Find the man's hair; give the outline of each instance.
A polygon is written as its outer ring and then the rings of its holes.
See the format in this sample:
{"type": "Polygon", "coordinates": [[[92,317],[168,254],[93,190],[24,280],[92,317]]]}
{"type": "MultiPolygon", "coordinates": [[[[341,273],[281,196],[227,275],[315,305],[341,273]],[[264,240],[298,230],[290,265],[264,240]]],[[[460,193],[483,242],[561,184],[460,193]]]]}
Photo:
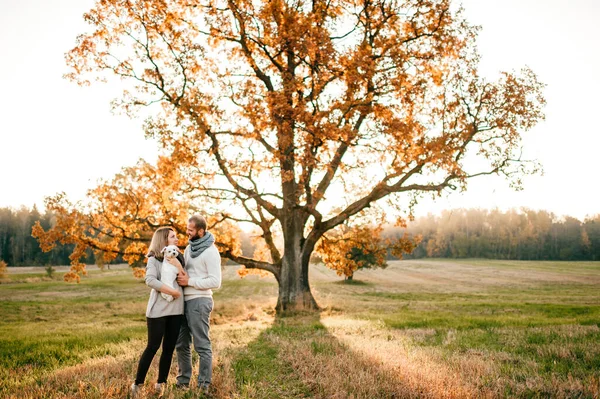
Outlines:
{"type": "Polygon", "coordinates": [[[207,229],[207,224],[206,219],[202,216],[198,215],[194,215],[190,217],[188,221],[193,223],[198,230],[202,229],[202,230],[206,231],[207,229]]]}

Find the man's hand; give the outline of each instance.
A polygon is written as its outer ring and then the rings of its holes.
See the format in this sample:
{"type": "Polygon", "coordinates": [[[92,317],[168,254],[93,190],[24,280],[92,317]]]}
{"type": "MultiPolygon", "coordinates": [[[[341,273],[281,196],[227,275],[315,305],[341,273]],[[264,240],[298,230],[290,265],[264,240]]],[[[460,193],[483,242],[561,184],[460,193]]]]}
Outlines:
{"type": "Polygon", "coordinates": [[[178,274],[177,281],[178,284],[183,287],[188,286],[189,280],[189,276],[184,270],[180,270],[182,271],[178,274]]]}

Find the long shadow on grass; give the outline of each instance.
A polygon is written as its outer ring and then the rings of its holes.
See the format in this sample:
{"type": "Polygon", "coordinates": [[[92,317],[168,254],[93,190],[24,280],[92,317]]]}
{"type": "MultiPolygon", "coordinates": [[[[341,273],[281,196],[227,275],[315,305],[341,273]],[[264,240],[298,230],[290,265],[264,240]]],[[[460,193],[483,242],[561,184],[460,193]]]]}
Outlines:
{"type": "Polygon", "coordinates": [[[245,398],[336,398],[392,398],[419,397],[424,393],[411,391],[407,385],[401,381],[401,376],[382,366],[381,363],[357,353],[333,336],[321,322],[319,314],[304,314],[276,318],[273,324],[244,348],[233,354],[231,364],[234,375],[237,394],[245,398]]]}

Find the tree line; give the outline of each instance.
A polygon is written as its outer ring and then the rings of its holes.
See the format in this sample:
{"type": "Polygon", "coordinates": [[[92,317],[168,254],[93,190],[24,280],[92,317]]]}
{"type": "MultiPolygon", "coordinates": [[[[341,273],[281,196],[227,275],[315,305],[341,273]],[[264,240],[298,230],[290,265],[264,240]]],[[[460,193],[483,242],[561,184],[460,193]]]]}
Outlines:
{"type": "MultiPolygon", "coordinates": [[[[17,209],[8,207],[0,208],[0,261],[4,261],[10,266],[21,266],[66,265],[70,264],[69,256],[73,250],[74,244],[57,244],[56,248],[49,252],[45,253],[41,250],[38,240],[31,236],[33,226],[38,219],[44,228],[50,228],[54,222],[54,215],[50,212],[40,213],[36,206],[29,208],[23,206],[17,209]]],[[[89,263],[95,263],[91,252],[85,261],[89,263]]]]}
{"type": "Polygon", "coordinates": [[[388,235],[401,235],[407,230],[413,236],[421,235],[421,241],[412,253],[404,256],[404,258],[438,257],[443,258],[479,258],[519,260],[600,260],[600,214],[586,218],[582,221],[570,216],[560,217],[548,211],[538,211],[523,208],[505,211],[480,209],[463,209],[443,211],[440,215],[431,215],[417,218],[404,229],[393,228],[385,230],[388,235]]]}
{"type": "MultiPolygon", "coordinates": [[[[383,236],[400,236],[407,232],[414,237],[421,235],[421,241],[412,253],[404,255],[405,259],[429,257],[454,258],[478,258],[524,260],[600,260],[600,214],[581,221],[573,217],[559,217],[551,212],[525,209],[513,209],[506,211],[479,209],[459,209],[444,211],[439,215],[430,215],[417,218],[408,225],[407,229],[395,228],[385,229],[383,236]]],[[[17,209],[5,207],[0,209],[0,260],[12,266],[69,265],[69,256],[73,250],[73,244],[58,244],[52,251],[45,253],[41,250],[38,241],[31,236],[32,227],[37,220],[47,230],[54,225],[54,215],[49,210],[42,213],[36,207],[28,208],[23,206],[17,209]]],[[[246,233],[241,239],[243,254],[251,256],[255,249],[246,233]]],[[[90,250],[84,262],[90,264],[95,263],[94,255],[90,250]]],[[[115,262],[123,262],[119,257],[115,262]]]]}

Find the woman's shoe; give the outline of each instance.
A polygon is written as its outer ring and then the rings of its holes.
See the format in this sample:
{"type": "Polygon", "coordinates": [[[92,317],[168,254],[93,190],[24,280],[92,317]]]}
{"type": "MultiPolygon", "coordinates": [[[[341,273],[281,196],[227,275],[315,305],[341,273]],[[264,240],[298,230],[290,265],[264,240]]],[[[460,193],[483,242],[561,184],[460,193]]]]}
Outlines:
{"type": "Polygon", "coordinates": [[[137,398],[139,395],[141,391],[142,385],[136,385],[134,382],[131,386],[130,391],[130,397],[133,399],[137,398]]]}
{"type": "Polygon", "coordinates": [[[165,385],[167,384],[163,383],[156,383],[155,386],[155,393],[160,397],[162,397],[164,395],[165,385]]]}

